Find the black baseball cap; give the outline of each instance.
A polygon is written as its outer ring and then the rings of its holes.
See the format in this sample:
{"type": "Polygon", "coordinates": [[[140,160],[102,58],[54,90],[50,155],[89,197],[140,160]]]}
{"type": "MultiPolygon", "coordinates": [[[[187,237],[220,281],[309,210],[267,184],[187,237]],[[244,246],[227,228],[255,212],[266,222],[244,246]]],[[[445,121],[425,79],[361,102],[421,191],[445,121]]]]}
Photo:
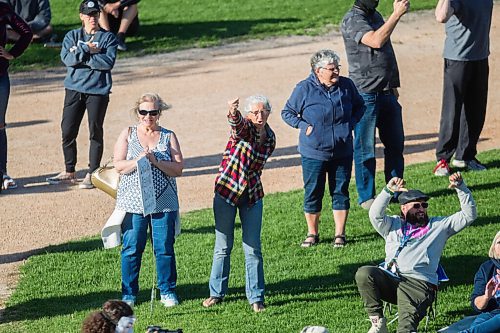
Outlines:
{"type": "Polygon", "coordinates": [[[399,196],[398,195],[398,200],[401,205],[411,202],[419,201],[423,201],[425,202],[429,200],[429,196],[419,190],[409,190],[406,192],[401,192],[399,196]]]}
{"type": "Polygon", "coordinates": [[[100,12],[100,9],[98,4],[97,1],[93,0],[84,0],[80,5],[80,13],[87,15],[98,12],[100,12]]]}

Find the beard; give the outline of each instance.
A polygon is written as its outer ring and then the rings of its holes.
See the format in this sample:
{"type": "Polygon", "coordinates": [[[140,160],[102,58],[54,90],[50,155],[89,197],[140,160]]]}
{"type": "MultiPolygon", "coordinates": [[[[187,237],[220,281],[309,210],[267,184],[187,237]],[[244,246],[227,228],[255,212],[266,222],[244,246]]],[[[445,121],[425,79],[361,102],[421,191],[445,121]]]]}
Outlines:
{"type": "Polygon", "coordinates": [[[405,219],[405,221],[417,227],[422,227],[427,225],[429,221],[428,217],[427,212],[417,212],[415,213],[407,212],[405,219]]]}
{"type": "Polygon", "coordinates": [[[362,10],[366,13],[370,15],[372,15],[375,11],[376,7],[378,6],[379,0],[355,0],[355,6],[359,7],[362,10]]]}

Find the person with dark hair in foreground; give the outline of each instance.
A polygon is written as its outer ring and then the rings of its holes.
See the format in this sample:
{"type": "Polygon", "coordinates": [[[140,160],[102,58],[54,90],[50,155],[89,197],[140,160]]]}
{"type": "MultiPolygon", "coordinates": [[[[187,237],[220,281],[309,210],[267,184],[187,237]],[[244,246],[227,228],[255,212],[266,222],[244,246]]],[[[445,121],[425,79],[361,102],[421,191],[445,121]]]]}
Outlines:
{"type": "Polygon", "coordinates": [[[434,300],[438,282],[437,270],[446,241],[452,236],[471,224],[477,217],[476,206],[470,190],[466,186],[461,174],[457,172],[449,176],[450,188],[455,189],[462,209],[451,216],[429,217],[427,211],[429,196],[418,190],[406,190],[404,179],[393,177],[376,198],[369,212],[370,221],[375,229],[385,240],[385,264],[381,266],[364,266],[359,268],[355,277],[360,294],[372,325],[368,333],[388,332],[383,312],[383,301],[398,305],[399,318],[397,333],[416,332],[419,323],[434,300]],[[401,216],[386,216],[386,209],[395,192],[399,192],[398,200],[401,205],[401,216]]]}

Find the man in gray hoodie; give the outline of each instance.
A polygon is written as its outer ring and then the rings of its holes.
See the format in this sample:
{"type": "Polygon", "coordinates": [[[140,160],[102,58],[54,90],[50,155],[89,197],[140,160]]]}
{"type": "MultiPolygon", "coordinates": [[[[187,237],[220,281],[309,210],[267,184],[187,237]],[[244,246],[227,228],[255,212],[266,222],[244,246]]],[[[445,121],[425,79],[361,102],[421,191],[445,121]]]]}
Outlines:
{"type": "Polygon", "coordinates": [[[374,228],[385,240],[385,264],[381,266],[363,266],[358,269],[355,279],[372,325],[368,333],[387,332],[386,320],[383,316],[383,301],[398,305],[399,320],[397,332],[416,332],[419,323],[434,300],[438,282],[437,270],[446,241],[452,236],[471,224],[476,218],[476,204],[460,173],[449,175],[450,188],[455,189],[462,209],[451,216],[428,218],[427,211],[429,196],[418,190],[406,190],[404,180],[396,177],[392,178],[377,197],[369,210],[369,218],[374,228]],[[400,192],[398,199],[401,206],[401,216],[386,216],[386,209],[395,192],[400,192]]]}

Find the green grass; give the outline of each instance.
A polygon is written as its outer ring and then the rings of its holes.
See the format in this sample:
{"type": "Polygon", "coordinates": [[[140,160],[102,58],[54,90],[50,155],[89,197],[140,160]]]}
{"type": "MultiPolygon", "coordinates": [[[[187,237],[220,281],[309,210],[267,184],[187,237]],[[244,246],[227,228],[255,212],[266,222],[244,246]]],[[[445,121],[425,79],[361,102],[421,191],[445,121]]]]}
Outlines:
{"type": "MultiPolygon", "coordinates": [[[[183,214],[183,232],[176,244],[178,275],[178,294],[182,301],[180,306],[169,309],[163,308],[157,300],[151,315],[149,299],[152,277],[152,256],[149,245],[144,255],[140,281],[141,290],[135,310],[138,319],[136,332],[143,332],[148,324],[155,324],[170,328],[182,327],[186,333],[217,332],[299,332],[302,327],[309,324],[323,325],[335,332],[362,332],[369,327],[353,278],[356,270],[361,265],[381,262],[383,258],[383,240],[371,227],[366,212],[357,207],[352,208],[347,227],[349,245],[343,249],[334,249],[331,245],[332,223],[326,198],[321,230],[322,242],[314,248],[304,249],[298,247],[306,232],[302,211],[302,191],[268,195],[265,199],[265,212],[262,238],[266,281],[266,302],[269,308],[262,314],[253,314],[246,300],[244,289],[244,261],[241,246],[241,230],[238,222],[233,253],[229,295],[221,305],[208,309],[202,308],[201,303],[208,294],[208,284],[214,240],[213,216],[210,209],[183,214]]],[[[44,249],[43,253],[30,257],[22,267],[19,285],[8,302],[0,328],[0,332],[77,332],[85,316],[98,308],[107,299],[120,297],[120,257],[118,249],[104,250],[98,236],[44,249]]],[[[475,271],[486,258],[493,237],[499,229],[500,202],[500,149],[480,154],[479,158],[489,169],[484,172],[463,174],[477,201],[479,217],[475,223],[448,241],[442,261],[451,280],[441,286],[437,319],[431,324],[440,327],[455,321],[470,312],[469,299],[475,271]]],[[[418,188],[431,195],[429,215],[448,215],[458,210],[459,205],[454,191],[446,189],[447,179],[431,176],[433,162],[409,166],[406,172],[409,187],[418,188]]],[[[390,205],[390,211],[395,214],[399,209],[397,205],[390,205]]],[[[355,191],[351,186],[352,202],[356,202],[355,191]]],[[[377,174],[379,187],[383,184],[381,174],[377,174]]]]}
{"type": "MultiPolygon", "coordinates": [[[[272,1],[266,0],[210,0],[204,1],[182,0],[144,0],[139,3],[139,14],[141,26],[138,36],[127,39],[128,52],[119,54],[119,58],[148,54],[168,52],[179,49],[195,47],[203,47],[252,38],[262,38],[270,36],[299,35],[314,35],[324,33],[337,26],[354,1],[340,0],[325,0],[313,1],[291,0],[272,1]]],[[[59,55],[60,49],[47,49],[38,43],[30,46],[23,56],[12,62],[11,71],[37,69],[61,65],[59,55]]],[[[51,7],[53,14],[52,24],[61,41],[67,31],[80,26],[78,11],[79,0],[51,0],[51,7]]],[[[421,0],[412,4],[412,10],[428,9],[436,5],[434,0],[421,0]]],[[[392,1],[381,1],[379,10],[386,16],[392,9],[392,1]]]]}

